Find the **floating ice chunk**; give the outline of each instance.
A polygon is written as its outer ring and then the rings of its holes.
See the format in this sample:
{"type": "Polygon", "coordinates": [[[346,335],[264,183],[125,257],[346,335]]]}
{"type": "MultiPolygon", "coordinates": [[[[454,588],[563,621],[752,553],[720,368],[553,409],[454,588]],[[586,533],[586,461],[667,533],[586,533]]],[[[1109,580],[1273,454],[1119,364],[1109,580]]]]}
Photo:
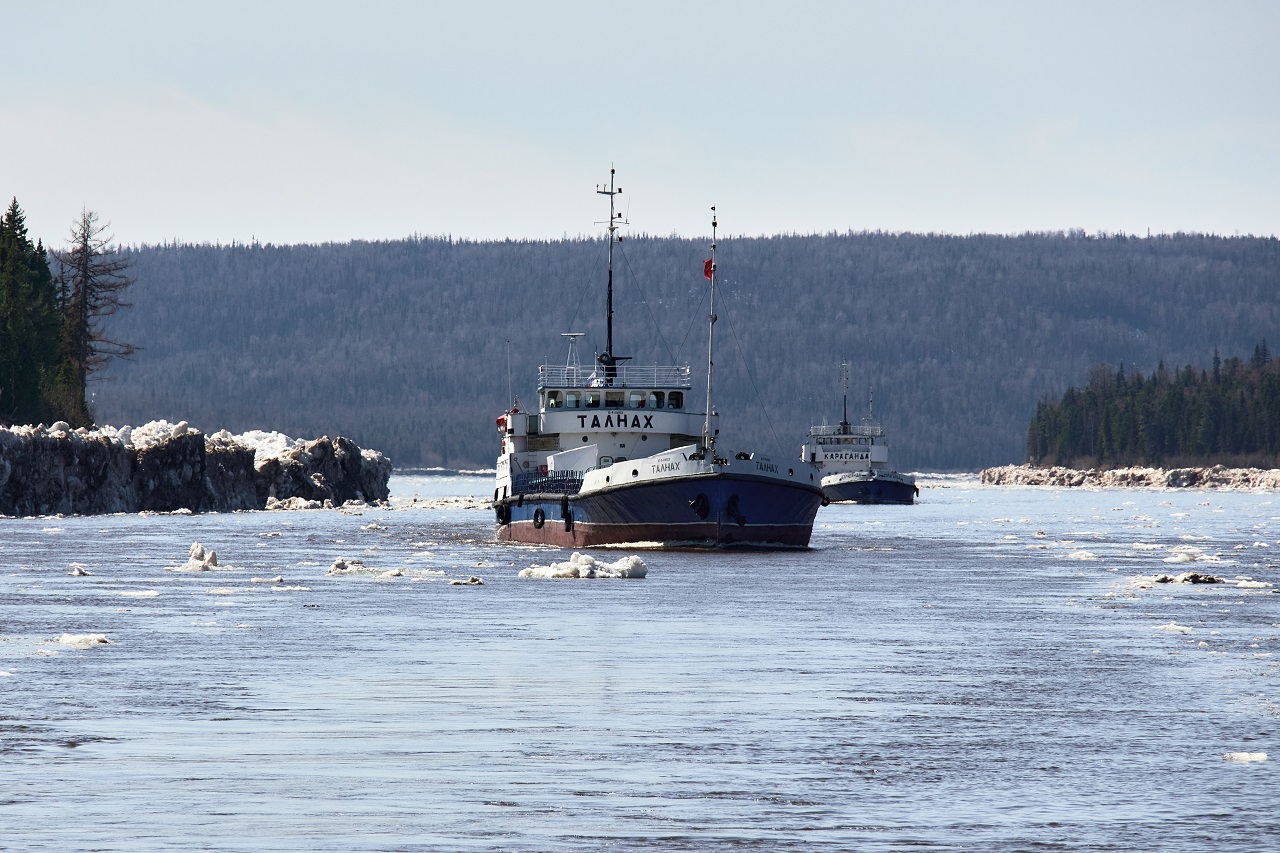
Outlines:
{"type": "Polygon", "coordinates": [[[7,671],[0,671],[0,677],[12,677],[12,673],[7,671]]]}
{"type": "Polygon", "coordinates": [[[1149,551],[1161,550],[1164,546],[1153,543],[1133,543],[1131,547],[1136,550],[1149,551]]]}
{"type": "Polygon", "coordinates": [[[479,577],[473,575],[466,579],[451,579],[448,581],[449,585],[483,585],[484,581],[479,577]]]}
{"type": "Polygon", "coordinates": [[[209,595],[233,595],[243,591],[237,588],[231,588],[221,587],[219,588],[213,588],[207,591],[209,595]]]}
{"type": "Polygon", "coordinates": [[[1221,584],[1227,582],[1218,576],[1198,571],[1186,571],[1179,575],[1156,575],[1152,580],[1159,584],[1221,584]]]}
{"type": "Polygon", "coordinates": [[[101,645],[112,644],[112,641],[104,634],[99,633],[93,634],[76,634],[64,633],[54,642],[80,649],[86,649],[101,645]]]}
{"type": "Polygon", "coordinates": [[[397,568],[384,571],[376,575],[376,578],[381,579],[385,579],[403,577],[404,575],[403,571],[397,568]]]}
{"type": "Polygon", "coordinates": [[[324,503],[314,500],[310,500],[297,496],[283,500],[272,497],[268,497],[265,509],[286,511],[301,510],[314,510],[326,508],[324,503]]]}
{"type": "Polygon", "coordinates": [[[1169,557],[1163,558],[1163,562],[1170,563],[1188,563],[1193,562],[1199,559],[1199,555],[1191,552],[1180,552],[1169,557]]]}
{"type": "Polygon", "coordinates": [[[380,524],[376,522],[372,522],[364,526],[360,529],[374,531],[389,530],[388,526],[380,524]]]}
{"type": "Polygon", "coordinates": [[[88,576],[92,573],[87,572],[81,564],[77,563],[71,563],[70,568],[69,575],[79,577],[88,576]]]}
{"type": "Polygon", "coordinates": [[[277,585],[268,588],[273,592],[286,591],[310,591],[310,587],[301,586],[277,585]]]}
{"type": "Polygon", "coordinates": [[[1067,559],[1080,560],[1098,560],[1098,556],[1086,550],[1078,550],[1067,555],[1067,559]]]}
{"type": "Polygon", "coordinates": [[[1036,529],[1034,536],[1037,538],[1043,538],[1047,535],[1043,529],[1036,529]]]}
{"type": "Polygon", "coordinates": [[[347,559],[343,557],[335,558],[333,563],[327,572],[327,575],[370,574],[375,574],[379,570],[368,568],[360,559],[347,559]]]}
{"type": "Polygon", "coordinates": [[[1172,622],[1154,627],[1158,630],[1181,633],[1191,633],[1194,629],[1190,627],[1178,625],[1174,622],[1172,622]]]}
{"type": "Polygon", "coordinates": [[[1267,752],[1227,752],[1222,757],[1224,761],[1240,763],[1246,763],[1263,762],[1267,760],[1267,752]]]}
{"type": "Polygon", "coordinates": [[[171,571],[188,572],[199,572],[208,571],[218,567],[216,552],[211,549],[206,552],[200,542],[193,542],[189,551],[189,560],[181,567],[171,567],[171,571]]]}
{"type": "Polygon", "coordinates": [[[151,598],[158,597],[160,593],[155,590],[142,590],[140,591],[123,591],[118,594],[124,597],[141,598],[151,598]]]}
{"type": "Polygon", "coordinates": [[[574,552],[568,561],[545,566],[535,565],[520,571],[518,576],[528,578],[644,578],[647,573],[647,566],[637,554],[622,558],[612,563],[601,562],[588,555],[574,552]]]}
{"type": "Polygon", "coordinates": [[[273,578],[251,578],[250,583],[258,583],[281,584],[284,580],[282,576],[277,576],[273,578]]]}
{"type": "Polygon", "coordinates": [[[1262,581],[1256,581],[1249,578],[1241,578],[1236,582],[1235,587],[1243,589],[1266,589],[1273,588],[1273,584],[1262,581]]]}

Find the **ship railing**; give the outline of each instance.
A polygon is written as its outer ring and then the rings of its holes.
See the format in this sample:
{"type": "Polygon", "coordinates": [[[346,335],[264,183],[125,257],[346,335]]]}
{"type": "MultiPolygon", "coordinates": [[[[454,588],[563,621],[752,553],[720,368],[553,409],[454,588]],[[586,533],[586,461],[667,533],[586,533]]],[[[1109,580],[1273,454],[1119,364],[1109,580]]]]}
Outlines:
{"type": "Polygon", "coordinates": [[[537,471],[526,473],[518,473],[513,477],[512,494],[517,495],[540,493],[571,494],[577,493],[581,489],[584,473],[579,471],[555,471],[545,472],[537,471]]]}
{"type": "Polygon", "coordinates": [[[549,388],[628,387],[633,388],[692,388],[691,369],[688,365],[674,366],[619,365],[609,372],[601,365],[570,366],[542,365],[539,369],[538,388],[549,388]]]}
{"type": "Polygon", "coordinates": [[[884,435],[881,425],[873,424],[851,424],[847,425],[837,424],[833,425],[823,425],[810,427],[809,436],[838,436],[843,435],[873,437],[879,437],[884,435]]]}

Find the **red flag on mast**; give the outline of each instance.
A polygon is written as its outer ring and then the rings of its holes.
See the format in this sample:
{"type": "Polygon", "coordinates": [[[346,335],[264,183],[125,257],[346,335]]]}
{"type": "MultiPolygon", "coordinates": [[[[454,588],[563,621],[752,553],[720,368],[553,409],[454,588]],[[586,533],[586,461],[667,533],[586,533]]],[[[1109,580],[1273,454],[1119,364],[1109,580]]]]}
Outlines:
{"type": "Polygon", "coordinates": [[[707,259],[704,264],[704,277],[708,279],[713,279],[713,259],[707,259]]]}

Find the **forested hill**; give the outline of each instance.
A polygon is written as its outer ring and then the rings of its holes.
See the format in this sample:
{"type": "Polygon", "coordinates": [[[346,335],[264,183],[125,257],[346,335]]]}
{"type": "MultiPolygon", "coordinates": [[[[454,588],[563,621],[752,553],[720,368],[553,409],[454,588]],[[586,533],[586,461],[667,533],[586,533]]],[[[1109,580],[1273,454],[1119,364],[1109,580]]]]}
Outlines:
{"type": "MultiPolygon", "coordinates": [[[[1245,353],[1260,340],[1280,341],[1280,240],[1181,235],[1142,238],[1075,233],[1014,236],[853,233],[840,235],[721,239],[717,257],[722,289],[717,305],[717,400],[725,443],[790,456],[811,423],[840,419],[840,360],[852,360],[851,415],[863,410],[868,386],[901,468],[908,470],[967,470],[1025,459],[1027,424],[1039,401],[1080,383],[1091,365],[1207,364],[1214,350],[1245,353]]],[[[98,421],[118,424],[182,418],[204,428],[274,429],[297,435],[343,434],[388,454],[398,466],[490,467],[498,449],[493,418],[510,404],[509,387],[525,406],[532,402],[538,363],[564,361],[563,331],[585,331],[585,359],[604,344],[604,240],[474,242],[416,238],[390,242],[313,245],[162,245],[130,249],[133,307],[109,318],[108,334],[141,347],[132,362],[114,362],[92,389],[98,421]]],[[[642,236],[624,240],[618,259],[614,350],[639,364],[688,360],[699,375],[705,366],[706,241],[642,236]]]]}
{"type": "Polygon", "coordinates": [[[1188,366],[1170,371],[1162,362],[1150,376],[1099,365],[1090,370],[1089,383],[1079,390],[1070,387],[1059,402],[1041,401],[1027,433],[1028,461],[1038,465],[1086,468],[1137,465],[1176,467],[1221,464],[1243,467],[1272,468],[1280,466],[1280,361],[1271,358],[1265,341],[1256,346],[1248,363],[1235,356],[1222,361],[1215,352],[1212,371],[1188,366]]]}

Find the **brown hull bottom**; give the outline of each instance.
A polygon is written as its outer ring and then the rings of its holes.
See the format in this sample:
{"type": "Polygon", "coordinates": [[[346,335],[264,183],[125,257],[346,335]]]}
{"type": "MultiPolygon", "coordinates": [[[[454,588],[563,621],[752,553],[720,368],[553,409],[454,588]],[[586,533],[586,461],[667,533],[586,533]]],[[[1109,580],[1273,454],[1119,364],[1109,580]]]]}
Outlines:
{"type": "Polygon", "coordinates": [[[561,523],[547,523],[539,529],[530,521],[517,521],[497,527],[497,541],[550,545],[565,548],[586,548],[631,543],[653,543],[677,547],[714,548],[744,548],[761,547],[806,548],[811,535],[811,525],[739,525],[731,521],[721,523],[712,521],[686,524],[604,524],[574,523],[570,531],[561,523]]]}

